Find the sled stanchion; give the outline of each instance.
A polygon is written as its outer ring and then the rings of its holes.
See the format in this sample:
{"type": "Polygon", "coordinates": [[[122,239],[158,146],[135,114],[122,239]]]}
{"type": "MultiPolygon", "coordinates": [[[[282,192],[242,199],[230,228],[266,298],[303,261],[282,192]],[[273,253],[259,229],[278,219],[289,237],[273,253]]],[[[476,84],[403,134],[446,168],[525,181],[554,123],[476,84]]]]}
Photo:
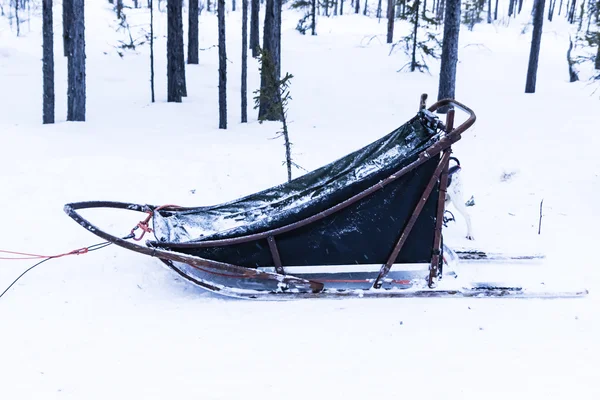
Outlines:
{"type": "Polygon", "coordinates": [[[400,236],[387,261],[382,267],[377,278],[373,284],[373,288],[381,288],[382,284],[382,280],[386,277],[409,236],[411,231],[417,220],[437,182],[443,169],[448,164],[450,154],[449,152],[445,152],[421,196],[410,218],[402,231],[400,236]]]}
{"type": "Polygon", "coordinates": [[[425,109],[426,107],[426,101],[428,97],[429,96],[425,93],[423,93],[420,98],[420,101],[419,110],[425,109]]]}
{"type": "Polygon", "coordinates": [[[273,236],[269,236],[267,239],[273,260],[276,272],[283,275],[284,273],[280,256],[275,240],[273,236]]]}
{"type": "MultiPolygon", "coordinates": [[[[442,224],[444,215],[446,194],[447,192],[448,180],[449,158],[448,159],[444,166],[440,177],[438,202],[435,227],[434,240],[432,250],[432,257],[429,271],[428,284],[430,288],[434,288],[434,282],[440,273],[439,269],[441,257],[442,224]]],[[[454,109],[450,109],[446,115],[446,126],[448,131],[452,131],[454,123],[454,109]]],[[[450,155],[452,151],[451,146],[445,151],[444,155],[450,155]]]]}

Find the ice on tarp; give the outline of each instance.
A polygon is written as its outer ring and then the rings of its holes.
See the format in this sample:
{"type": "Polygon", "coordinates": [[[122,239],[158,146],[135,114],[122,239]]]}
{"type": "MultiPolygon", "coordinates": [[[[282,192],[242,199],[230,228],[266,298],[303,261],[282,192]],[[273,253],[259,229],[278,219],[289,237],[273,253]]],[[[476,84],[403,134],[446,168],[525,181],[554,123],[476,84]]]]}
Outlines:
{"type": "Polygon", "coordinates": [[[254,233],[279,227],[283,221],[290,224],[290,214],[296,214],[300,220],[308,209],[316,213],[337,203],[328,201],[334,193],[343,188],[358,186],[375,175],[384,171],[393,172],[415,160],[419,152],[431,145],[436,139],[436,132],[423,122],[425,118],[431,118],[431,114],[421,110],[417,116],[385,136],[361,149],[291,181],[236,200],[218,205],[179,211],[160,211],[154,213],[154,230],[156,239],[162,242],[181,242],[224,238],[244,234],[254,233]]]}

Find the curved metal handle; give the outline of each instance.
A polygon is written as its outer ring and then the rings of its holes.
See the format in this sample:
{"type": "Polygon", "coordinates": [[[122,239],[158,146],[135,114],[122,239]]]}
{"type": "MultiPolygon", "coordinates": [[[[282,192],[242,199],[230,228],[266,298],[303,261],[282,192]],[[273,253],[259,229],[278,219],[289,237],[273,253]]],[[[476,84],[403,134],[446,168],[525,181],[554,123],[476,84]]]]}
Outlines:
{"type": "Polygon", "coordinates": [[[431,105],[428,109],[429,111],[434,112],[440,108],[446,106],[450,105],[461,110],[469,115],[468,119],[448,133],[449,136],[455,136],[459,135],[465,131],[469,128],[474,124],[476,120],[476,116],[473,110],[461,103],[453,99],[443,99],[431,105]]]}

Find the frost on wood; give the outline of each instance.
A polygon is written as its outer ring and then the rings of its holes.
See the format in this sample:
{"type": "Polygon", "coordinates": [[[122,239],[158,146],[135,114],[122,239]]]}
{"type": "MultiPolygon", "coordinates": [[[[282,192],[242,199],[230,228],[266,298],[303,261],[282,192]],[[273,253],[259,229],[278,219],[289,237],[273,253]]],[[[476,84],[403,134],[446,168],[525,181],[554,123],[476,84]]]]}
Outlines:
{"type": "Polygon", "coordinates": [[[433,143],[433,132],[424,127],[418,119],[414,119],[389,134],[365,147],[334,162],[304,175],[292,181],[237,200],[219,205],[195,208],[191,210],[175,212],[161,211],[154,214],[154,228],[156,239],[160,241],[179,242],[194,240],[209,240],[262,231],[275,228],[292,215],[296,218],[302,218],[304,211],[310,208],[311,212],[317,208],[321,211],[331,206],[329,202],[332,194],[339,190],[356,187],[376,174],[391,172],[399,169],[415,159],[418,153],[433,143]]]}

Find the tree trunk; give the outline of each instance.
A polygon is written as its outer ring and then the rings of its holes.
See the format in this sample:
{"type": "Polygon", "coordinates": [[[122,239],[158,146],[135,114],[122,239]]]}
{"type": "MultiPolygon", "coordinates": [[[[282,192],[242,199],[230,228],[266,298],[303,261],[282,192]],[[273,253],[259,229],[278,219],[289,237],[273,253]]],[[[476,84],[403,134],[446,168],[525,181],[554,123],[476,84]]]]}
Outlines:
{"type": "Polygon", "coordinates": [[[339,0],[340,2],[340,15],[343,15],[343,10],[344,0],[339,0]]]}
{"type": "Polygon", "coordinates": [[[315,36],[316,34],[316,4],[317,0],[312,0],[311,3],[311,35],[315,36]]]}
{"type": "Polygon", "coordinates": [[[535,11],[533,23],[533,30],[530,54],[527,75],[525,93],[535,93],[536,87],[536,81],[538,64],[544,16],[544,12],[545,0],[536,0],[535,7],[535,11]]]}
{"type": "Polygon", "coordinates": [[[259,13],[260,5],[259,0],[251,0],[251,5],[250,28],[250,48],[252,51],[252,57],[256,58],[258,55],[258,50],[260,45],[259,34],[259,13]]]}
{"type": "Polygon", "coordinates": [[[581,4],[580,11],[580,15],[578,27],[578,31],[581,31],[582,25],[584,18],[585,4],[585,0],[583,0],[581,4]]]}
{"type": "Polygon", "coordinates": [[[43,20],[43,124],[55,123],[55,103],[54,80],[54,64],[53,41],[53,25],[52,0],[43,0],[42,6],[43,20]]]}
{"type": "Polygon", "coordinates": [[[455,99],[456,70],[458,59],[458,48],[461,14],[461,0],[446,0],[446,5],[444,27],[439,84],[438,95],[438,100],[449,98],[455,99]]]}
{"type": "Polygon", "coordinates": [[[248,18],[248,0],[242,0],[242,62],[241,85],[241,122],[246,124],[247,120],[247,62],[248,34],[247,30],[248,18]]]}
{"type": "Polygon", "coordinates": [[[218,36],[219,70],[219,129],[227,129],[227,115],[226,92],[226,83],[227,79],[226,72],[226,65],[227,61],[226,57],[225,22],[225,0],[218,0],[218,36]]]}
{"type": "Polygon", "coordinates": [[[367,15],[368,5],[368,0],[364,0],[364,2],[363,15],[365,16],[367,15]]]}
{"type": "Polygon", "coordinates": [[[17,32],[17,36],[20,36],[20,26],[19,7],[19,0],[14,0],[15,16],[17,32]]]}
{"type": "Polygon", "coordinates": [[[167,18],[168,22],[167,33],[167,88],[168,92],[167,97],[167,102],[181,102],[186,93],[185,89],[183,39],[182,4],[182,0],[167,0],[167,18]]]}
{"type": "Polygon", "coordinates": [[[517,0],[519,1],[518,6],[518,13],[520,14],[522,10],[523,2],[523,0],[517,0]]]}
{"type": "Polygon", "coordinates": [[[236,0],[232,0],[232,12],[235,12],[236,10],[236,0]]]}
{"type": "Polygon", "coordinates": [[[563,0],[560,0],[559,7],[558,15],[560,16],[561,14],[563,4],[563,0]]]}
{"type": "Polygon", "coordinates": [[[494,20],[497,20],[498,16],[498,10],[499,0],[496,0],[495,4],[494,15],[494,20]]]}
{"type": "Polygon", "coordinates": [[[68,94],[67,121],[85,121],[86,111],[86,90],[85,55],[84,0],[71,0],[72,7],[71,9],[72,23],[69,28],[70,42],[70,53],[68,59],[68,94]]]}
{"type": "Polygon", "coordinates": [[[548,20],[551,21],[552,21],[553,17],[553,15],[555,7],[556,0],[550,0],[549,5],[548,16],[548,20]]]}
{"type": "MultiPolygon", "coordinates": [[[[413,31],[413,43],[411,63],[411,72],[414,72],[416,68],[416,49],[418,40],[417,39],[418,28],[419,16],[419,12],[420,0],[415,0],[415,19],[413,31]]],[[[451,1],[453,0],[448,0],[451,1]]]]}
{"type": "MultiPolygon", "coordinates": [[[[269,87],[280,80],[280,60],[281,32],[281,0],[267,0],[266,4],[264,28],[263,39],[263,51],[271,60],[273,67],[271,72],[262,68],[261,77],[261,93],[269,92],[269,87]]],[[[266,96],[261,98],[259,106],[259,119],[264,119],[274,121],[279,120],[277,113],[271,112],[277,103],[277,99],[266,96]]]]}
{"type": "Polygon", "coordinates": [[[117,18],[120,19],[122,19],[123,1],[124,0],[117,0],[116,9],[117,18]]]}
{"type": "Polygon", "coordinates": [[[151,95],[151,100],[154,104],[155,100],[154,74],[154,39],[153,16],[153,0],[149,0],[150,16],[150,73],[151,95]]]}
{"type": "Polygon", "coordinates": [[[359,0],[355,0],[355,14],[359,14],[360,10],[360,5],[359,0]]]}
{"type": "Polygon", "coordinates": [[[579,78],[574,66],[575,64],[571,57],[571,53],[573,46],[573,42],[570,36],[570,42],[569,47],[567,53],[567,59],[569,72],[570,82],[575,82],[579,80],[579,78]]]}
{"type": "Polygon", "coordinates": [[[488,24],[491,24],[492,22],[492,16],[491,18],[492,12],[491,13],[492,6],[492,1],[490,0],[488,0],[487,21],[488,24]]]}
{"type": "Polygon", "coordinates": [[[387,7],[387,42],[388,44],[393,42],[394,25],[395,17],[395,0],[388,0],[387,7]]]}
{"type": "Polygon", "coordinates": [[[188,27],[188,57],[187,64],[199,64],[199,28],[198,24],[199,4],[199,0],[189,0],[188,27]]]}
{"type": "Polygon", "coordinates": [[[381,18],[382,4],[382,0],[378,0],[378,4],[376,13],[376,17],[379,19],[381,18]]]}
{"type": "MultiPolygon", "coordinates": [[[[446,4],[446,0],[440,0],[438,4],[438,19],[439,21],[443,21],[444,19],[446,4]]],[[[406,3],[406,1],[404,1],[404,6],[406,3]]],[[[403,14],[404,16],[405,14],[405,9],[403,14]]]]}
{"type": "Polygon", "coordinates": [[[568,19],[570,23],[574,23],[575,17],[576,4],[576,0],[572,0],[571,3],[571,7],[569,13],[568,19]]]}
{"type": "Polygon", "coordinates": [[[70,48],[69,48],[71,40],[70,28],[72,25],[72,0],[63,0],[62,6],[63,10],[63,44],[64,56],[68,57],[70,52],[70,48]]]}
{"type": "Polygon", "coordinates": [[[596,70],[600,70],[600,33],[597,34],[598,40],[598,45],[596,57],[595,62],[595,68],[596,70]]]}

